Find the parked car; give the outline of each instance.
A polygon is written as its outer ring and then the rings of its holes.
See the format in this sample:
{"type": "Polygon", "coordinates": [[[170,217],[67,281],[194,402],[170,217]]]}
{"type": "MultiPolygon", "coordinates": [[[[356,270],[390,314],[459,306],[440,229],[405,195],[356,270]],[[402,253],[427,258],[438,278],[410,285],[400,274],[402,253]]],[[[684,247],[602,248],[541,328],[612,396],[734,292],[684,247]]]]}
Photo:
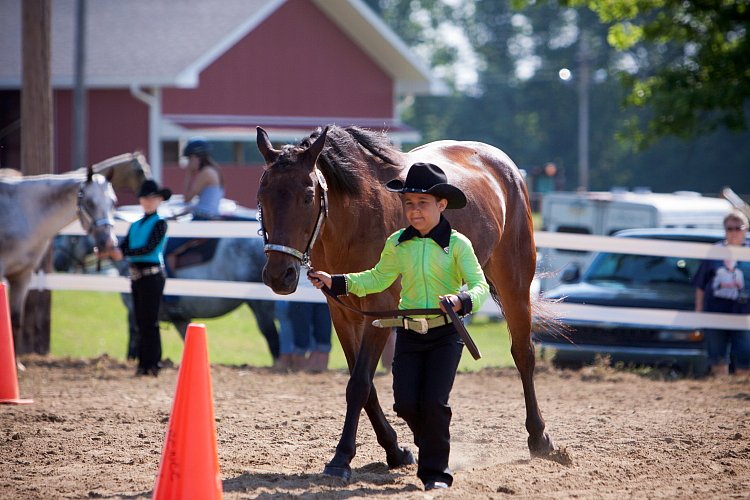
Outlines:
{"type": "MultiPolygon", "coordinates": [[[[694,329],[646,324],[619,324],[615,321],[605,323],[579,320],[565,321],[571,329],[562,334],[553,327],[540,322],[533,325],[533,338],[545,350],[554,349],[553,363],[559,366],[577,366],[594,361],[597,354],[609,356],[610,362],[673,368],[685,374],[700,376],[707,374],[708,366],[703,332],[694,329]]],[[[590,265],[580,276],[575,267],[563,271],[563,280],[568,282],[545,293],[546,298],[572,303],[604,306],[694,310],[695,291],[691,283],[701,259],[625,254],[602,252],[595,255],[590,265]]],[[[616,233],[615,237],[646,238],[687,242],[714,243],[723,238],[723,232],[718,229],[647,229],[627,230],[616,233]]]]}

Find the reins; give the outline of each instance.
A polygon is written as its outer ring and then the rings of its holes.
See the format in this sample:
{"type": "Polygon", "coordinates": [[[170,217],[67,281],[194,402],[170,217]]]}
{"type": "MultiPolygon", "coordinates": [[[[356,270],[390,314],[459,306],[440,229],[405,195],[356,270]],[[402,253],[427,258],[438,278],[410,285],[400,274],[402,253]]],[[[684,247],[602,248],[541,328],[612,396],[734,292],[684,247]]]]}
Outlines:
{"type": "Polygon", "coordinates": [[[321,290],[332,299],[345,308],[349,310],[357,313],[363,316],[368,316],[381,318],[404,317],[409,317],[415,315],[445,315],[445,312],[438,308],[428,309],[402,309],[379,311],[365,311],[355,307],[346,304],[340,300],[338,296],[332,294],[330,289],[326,286],[324,284],[321,290]]]}

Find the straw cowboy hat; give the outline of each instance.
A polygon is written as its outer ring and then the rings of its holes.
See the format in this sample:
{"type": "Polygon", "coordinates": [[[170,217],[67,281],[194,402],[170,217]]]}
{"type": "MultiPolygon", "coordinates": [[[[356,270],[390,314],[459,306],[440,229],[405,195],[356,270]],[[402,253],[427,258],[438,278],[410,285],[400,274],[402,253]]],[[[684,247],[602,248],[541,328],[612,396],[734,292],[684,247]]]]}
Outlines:
{"type": "Polygon", "coordinates": [[[448,202],[446,209],[459,209],[465,207],[467,202],[465,194],[458,188],[448,183],[446,175],[440,167],[430,163],[414,163],[410,168],[404,182],[399,179],[395,179],[388,182],[385,186],[387,190],[401,194],[408,193],[424,193],[433,195],[439,198],[445,198],[448,202]]]}
{"type": "Polygon", "coordinates": [[[153,180],[145,180],[141,186],[137,195],[139,197],[146,197],[156,195],[160,196],[166,201],[171,197],[172,193],[170,189],[166,188],[159,188],[158,184],[153,180]]]}

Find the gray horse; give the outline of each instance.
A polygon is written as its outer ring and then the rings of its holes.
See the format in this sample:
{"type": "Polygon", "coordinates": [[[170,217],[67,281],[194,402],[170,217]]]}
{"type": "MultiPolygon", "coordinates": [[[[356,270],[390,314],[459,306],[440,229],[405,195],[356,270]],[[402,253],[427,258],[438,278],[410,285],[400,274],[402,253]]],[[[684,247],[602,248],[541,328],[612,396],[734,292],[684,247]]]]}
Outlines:
{"type": "MultiPolygon", "coordinates": [[[[267,342],[274,362],[279,358],[279,337],[274,321],[275,301],[237,299],[216,297],[168,296],[163,300],[160,310],[160,319],[174,324],[183,339],[189,323],[195,318],[213,318],[222,316],[245,304],[249,306],[255,315],[258,326],[267,342]]],[[[184,279],[210,279],[243,282],[261,282],[261,275],[265,260],[262,238],[223,238],[217,240],[215,250],[210,259],[202,263],[179,268],[169,276],[184,279]]],[[[93,251],[93,243],[90,238],[76,237],[58,237],[56,250],[54,255],[55,269],[59,271],[68,271],[72,266],[85,270],[86,257],[93,251]]],[[[138,345],[138,331],[134,321],[131,294],[122,294],[122,301],[128,309],[129,338],[128,343],[128,358],[135,359],[138,345]]],[[[121,276],[128,276],[128,267],[126,261],[113,262],[121,276]]]]}
{"type": "Polygon", "coordinates": [[[34,270],[38,267],[54,235],[78,217],[84,230],[91,235],[98,248],[112,248],[117,242],[113,229],[113,220],[116,202],[114,191],[107,179],[89,168],[83,173],[78,171],[66,174],[19,177],[7,176],[0,178],[0,277],[6,278],[9,284],[11,319],[16,350],[22,352],[26,351],[20,335],[25,301],[34,270]]]}

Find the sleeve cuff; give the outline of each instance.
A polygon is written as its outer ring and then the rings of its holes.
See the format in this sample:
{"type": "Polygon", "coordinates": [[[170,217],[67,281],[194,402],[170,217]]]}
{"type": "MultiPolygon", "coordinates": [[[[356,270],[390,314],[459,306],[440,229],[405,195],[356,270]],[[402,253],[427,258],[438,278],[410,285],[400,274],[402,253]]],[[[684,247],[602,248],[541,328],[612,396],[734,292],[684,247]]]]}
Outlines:
{"type": "Polygon", "coordinates": [[[335,296],[344,295],[348,295],[348,287],[349,283],[345,275],[341,274],[336,274],[331,276],[332,283],[331,288],[331,293],[335,296]]]}
{"type": "Polygon", "coordinates": [[[473,305],[470,295],[466,292],[462,292],[457,295],[461,302],[461,310],[458,311],[458,314],[462,315],[467,315],[471,313],[473,305]]]}

